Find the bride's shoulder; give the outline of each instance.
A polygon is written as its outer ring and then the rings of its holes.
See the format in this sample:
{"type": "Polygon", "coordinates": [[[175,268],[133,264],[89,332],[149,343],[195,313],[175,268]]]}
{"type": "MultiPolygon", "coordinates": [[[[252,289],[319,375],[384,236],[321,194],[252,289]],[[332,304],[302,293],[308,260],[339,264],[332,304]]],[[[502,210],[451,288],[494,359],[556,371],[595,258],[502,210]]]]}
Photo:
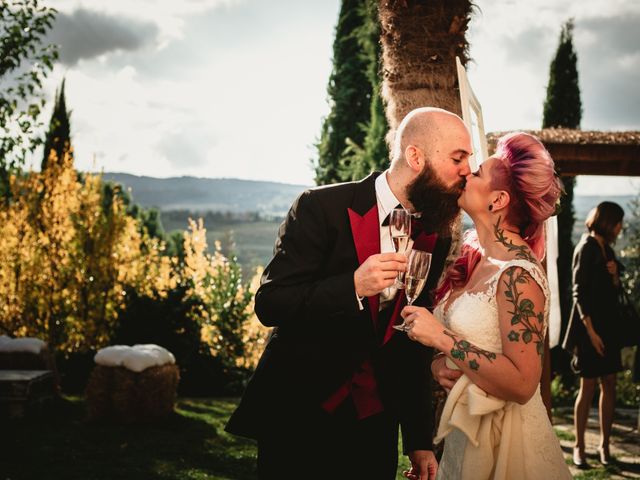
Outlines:
{"type": "Polygon", "coordinates": [[[497,274],[498,280],[500,284],[505,285],[516,286],[530,290],[538,291],[544,295],[547,295],[548,285],[546,275],[543,268],[537,259],[527,259],[515,257],[508,260],[504,261],[497,274]]]}
{"type": "Polygon", "coordinates": [[[509,252],[500,258],[490,258],[486,259],[493,265],[493,279],[498,280],[504,277],[507,273],[511,274],[515,270],[527,272],[528,276],[533,276],[538,284],[545,285],[546,275],[541,264],[533,254],[529,251],[520,251],[515,252],[509,252]]]}

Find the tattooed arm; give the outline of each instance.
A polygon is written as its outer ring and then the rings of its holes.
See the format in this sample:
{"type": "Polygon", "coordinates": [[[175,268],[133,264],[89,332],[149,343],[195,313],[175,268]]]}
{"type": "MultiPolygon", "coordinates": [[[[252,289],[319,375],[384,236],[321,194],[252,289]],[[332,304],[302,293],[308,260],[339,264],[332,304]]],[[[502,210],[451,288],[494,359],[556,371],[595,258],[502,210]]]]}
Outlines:
{"type": "Polygon", "coordinates": [[[511,267],[501,275],[497,296],[499,323],[503,353],[498,354],[484,350],[473,344],[462,336],[445,328],[425,309],[417,307],[406,307],[403,311],[403,316],[414,325],[409,333],[411,338],[427,345],[432,346],[443,352],[479,387],[488,393],[502,399],[525,404],[534,394],[540,379],[544,344],[543,324],[545,299],[543,291],[527,271],[518,267],[511,267]]]}

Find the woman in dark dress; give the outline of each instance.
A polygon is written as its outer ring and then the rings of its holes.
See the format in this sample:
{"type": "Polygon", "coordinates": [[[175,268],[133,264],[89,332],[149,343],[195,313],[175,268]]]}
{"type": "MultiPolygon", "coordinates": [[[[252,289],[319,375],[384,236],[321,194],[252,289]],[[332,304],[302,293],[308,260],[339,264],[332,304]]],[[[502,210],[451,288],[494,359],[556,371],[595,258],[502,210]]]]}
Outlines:
{"type": "Polygon", "coordinates": [[[573,306],[568,329],[563,344],[564,348],[573,354],[572,367],[580,377],[580,389],[575,403],[574,418],[576,441],[573,451],[573,461],[576,466],[586,466],[584,437],[588,415],[598,379],[600,384],[599,414],[600,422],[600,445],[598,449],[600,462],[606,465],[610,461],[609,440],[615,404],[616,390],[616,373],[622,370],[620,343],[618,339],[618,294],[620,287],[619,273],[621,265],[617,260],[611,247],[621,230],[624,211],[618,204],[611,202],[602,202],[590,212],[585,223],[589,232],[583,236],[573,252],[573,306]]]}

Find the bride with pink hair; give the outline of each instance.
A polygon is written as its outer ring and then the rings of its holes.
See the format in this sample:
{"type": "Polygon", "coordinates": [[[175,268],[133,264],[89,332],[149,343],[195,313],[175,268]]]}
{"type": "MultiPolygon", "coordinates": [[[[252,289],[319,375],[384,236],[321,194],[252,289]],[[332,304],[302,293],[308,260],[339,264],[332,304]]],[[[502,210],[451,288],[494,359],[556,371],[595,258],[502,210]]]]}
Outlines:
{"type": "MultiPolygon", "coordinates": [[[[545,273],[540,263],[544,256],[544,221],[553,214],[562,191],[562,185],[555,173],[553,160],[540,141],[532,135],[519,132],[504,136],[499,140],[495,154],[485,161],[479,169],[468,176],[466,186],[457,203],[474,221],[475,231],[467,234],[461,255],[447,273],[436,294],[437,304],[432,315],[426,308],[409,306],[404,308],[402,315],[408,325],[408,338],[437,349],[432,365],[433,375],[448,392],[435,442],[446,439],[437,479],[567,479],[571,477],[541,398],[539,387],[549,306],[549,292],[545,273]]],[[[417,478],[411,471],[404,474],[409,478],[417,478]]]]}

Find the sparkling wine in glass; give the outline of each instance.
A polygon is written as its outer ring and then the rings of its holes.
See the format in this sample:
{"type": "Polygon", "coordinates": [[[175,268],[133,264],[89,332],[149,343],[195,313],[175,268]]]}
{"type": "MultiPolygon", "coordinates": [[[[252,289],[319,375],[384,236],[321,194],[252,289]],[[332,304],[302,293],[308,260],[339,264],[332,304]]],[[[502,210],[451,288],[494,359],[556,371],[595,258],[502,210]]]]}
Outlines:
{"type": "MultiPolygon", "coordinates": [[[[411,213],[403,208],[397,208],[391,211],[389,219],[389,226],[390,234],[396,253],[406,253],[409,244],[411,231],[411,213]]],[[[404,288],[404,272],[399,272],[394,284],[395,288],[404,288]]]]}
{"type": "MultiPolygon", "coordinates": [[[[407,269],[404,282],[405,284],[405,293],[407,300],[407,304],[410,305],[418,298],[424,287],[429,273],[432,256],[430,252],[414,249],[409,252],[408,258],[407,269]]],[[[408,331],[407,326],[404,322],[399,325],[393,325],[393,328],[402,331],[408,331]]]]}

